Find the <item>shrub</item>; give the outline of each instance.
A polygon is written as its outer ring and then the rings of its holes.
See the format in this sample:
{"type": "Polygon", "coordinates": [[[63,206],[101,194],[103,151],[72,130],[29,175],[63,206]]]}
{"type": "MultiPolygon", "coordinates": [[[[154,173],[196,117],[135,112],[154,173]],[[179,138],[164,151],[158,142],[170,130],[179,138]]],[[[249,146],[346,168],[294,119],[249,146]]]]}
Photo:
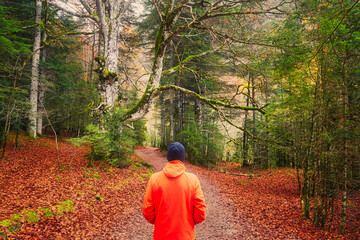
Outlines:
{"type": "Polygon", "coordinates": [[[110,109],[105,115],[103,115],[100,121],[101,122],[100,127],[91,124],[86,127],[86,133],[82,138],[72,139],[71,141],[76,144],[79,143],[90,143],[91,152],[86,156],[89,160],[89,167],[93,167],[93,161],[106,160],[112,165],[121,168],[126,167],[130,165],[129,156],[132,155],[135,145],[141,145],[145,140],[145,134],[146,130],[144,121],[133,122],[131,126],[123,124],[123,115],[124,111],[118,108],[110,109]]]}

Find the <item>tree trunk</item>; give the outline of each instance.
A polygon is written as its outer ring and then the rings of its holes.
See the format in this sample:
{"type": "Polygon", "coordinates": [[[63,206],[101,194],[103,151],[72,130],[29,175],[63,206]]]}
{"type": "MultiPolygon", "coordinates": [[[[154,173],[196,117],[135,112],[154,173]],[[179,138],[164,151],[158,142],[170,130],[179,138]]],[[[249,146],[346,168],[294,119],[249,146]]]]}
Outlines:
{"type": "MultiPolygon", "coordinates": [[[[45,81],[46,77],[45,70],[42,70],[40,74],[39,84],[38,103],[37,109],[38,113],[37,124],[37,134],[42,134],[43,122],[44,106],[45,86],[45,81]]],[[[45,62],[46,60],[46,48],[43,48],[41,52],[41,58],[42,62],[45,62]]],[[[45,41],[47,37],[47,35],[45,31],[43,34],[43,41],[45,41]]]]}
{"type": "Polygon", "coordinates": [[[340,219],[339,233],[344,235],[346,220],[347,213],[346,215],[347,207],[347,181],[348,167],[347,152],[346,139],[343,148],[344,159],[343,160],[343,178],[342,195],[342,199],[340,219]]]}
{"type": "Polygon", "coordinates": [[[343,64],[342,91],[342,108],[341,127],[343,132],[342,137],[342,157],[341,159],[343,164],[342,169],[343,167],[342,186],[342,199],[340,219],[339,233],[344,235],[347,213],[346,214],[347,208],[347,188],[348,182],[347,184],[348,178],[348,151],[347,146],[348,144],[347,137],[345,134],[346,131],[348,131],[347,124],[348,116],[347,118],[348,113],[349,99],[347,85],[346,73],[345,69],[345,60],[343,64]]]}
{"type": "MultiPolygon", "coordinates": [[[[255,102],[255,90],[254,77],[252,72],[250,70],[250,76],[252,88],[252,100],[253,98],[252,106],[255,107],[256,107],[255,102]]],[[[252,133],[255,137],[257,135],[256,130],[256,111],[253,111],[252,129],[252,133]]],[[[254,161],[256,161],[258,155],[257,152],[257,145],[255,141],[251,141],[253,142],[253,149],[254,161]]]]}
{"type": "MultiPolygon", "coordinates": [[[[243,164],[244,166],[248,166],[249,165],[248,156],[248,136],[246,132],[244,130],[243,135],[243,157],[242,155],[243,160],[243,164]]],[[[244,124],[244,129],[248,130],[248,111],[245,111],[244,124]]],[[[249,74],[248,85],[248,93],[246,101],[246,105],[248,108],[249,104],[250,88],[250,76],[249,74]]]]}
{"type": "MultiPolygon", "coordinates": [[[[101,51],[104,55],[97,58],[99,67],[97,71],[99,75],[99,92],[101,96],[101,101],[100,110],[104,111],[115,106],[118,102],[119,90],[118,76],[119,38],[119,33],[121,25],[121,16],[127,8],[129,1],[105,0],[96,0],[96,9],[103,41],[103,42],[101,51]]],[[[86,2],[81,1],[85,8],[86,8],[86,2]]]]}
{"type": "Polygon", "coordinates": [[[202,107],[201,102],[200,100],[196,98],[195,101],[195,111],[196,121],[199,127],[201,128],[202,122],[202,117],[203,119],[202,112],[202,107]]]}
{"type": "Polygon", "coordinates": [[[170,129],[169,141],[170,143],[174,142],[174,130],[175,126],[174,121],[174,91],[172,88],[170,91],[170,96],[169,113],[170,129]]]}
{"type": "MultiPolygon", "coordinates": [[[[39,75],[39,68],[40,52],[41,30],[40,25],[37,25],[35,33],[33,50],[32,63],[31,75],[30,98],[30,106],[29,121],[30,119],[29,128],[29,134],[35,138],[37,137],[37,123],[38,97],[39,75]]],[[[41,21],[41,8],[42,4],[41,0],[36,0],[36,9],[35,22],[38,23],[41,21]]]]}
{"type": "Polygon", "coordinates": [[[159,98],[160,102],[160,110],[161,114],[160,118],[161,122],[160,125],[160,149],[165,150],[167,145],[166,142],[166,103],[165,105],[166,99],[164,95],[166,93],[162,93],[159,98]]]}
{"type": "MultiPolygon", "coordinates": [[[[178,95],[178,112],[179,110],[178,116],[179,114],[178,121],[178,131],[181,132],[184,130],[184,126],[185,112],[185,98],[183,93],[181,92],[179,92],[178,95]]],[[[180,140],[183,142],[184,142],[183,136],[180,140]]]]}
{"type": "Polygon", "coordinates": [[[101,93],[107,107],[114,107],[116,104],[118,99],[119,91],[118,86],[119,88],[118,81],[118,60],[119,52],[117,35],[118,33],[118,28],[114,27],[114,29],[111,29],[111,34],[105,38],[104,54],[105,58],[105,66],[108,68],[103,72],[102,79],[100,89],[102,90],[101,93]]]}

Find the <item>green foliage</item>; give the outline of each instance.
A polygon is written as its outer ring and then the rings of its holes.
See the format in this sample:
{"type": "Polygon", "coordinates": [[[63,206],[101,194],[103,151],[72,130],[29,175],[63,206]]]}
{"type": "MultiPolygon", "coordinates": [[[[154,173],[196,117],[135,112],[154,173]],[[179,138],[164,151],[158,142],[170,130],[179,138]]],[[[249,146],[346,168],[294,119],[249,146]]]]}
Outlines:
{"type": "Polygon", "coordinates": [[[0,147],[6,144],[6,138],[9,130],[22,130],[26,124],[26,115],[29,107],[28,100],[27,77],[21,76],[21,65],[26,59],[31,52],[29,48],[30,46],[27,32],[22,27],[22,23],[23,19],[19,20],[16,18],[26,10],[17,8],[15,3],[13,8],[11,4],[6,4],[2,2],[0,4],[0,110],[0,147]]]}
{"type": "MultiPolygon", "coordinates": [[[[206,126],[199,125],[196,121],[189,121],[186,125],[186,129],[181,132],[177,135],[177,139],[178,138],[186,139],[182,142],[186,150],[187,156],[188,156],[187,160],[194,164],[205,165],[209,165],[213,164],[222,159],[224,149],[223,148],[223,137],[215,123],[207,123],[206,126]]],[[[193,118],[194,116],[190,117],[193,118]]]]}
{"type": "MultiPolygon", "coordinates": [[[[283,50],[278,53],[274,62],[272,90],[266,116],[257,126],[264,130],[258,135],[270,141],[260,144],[262,149],[261,162],[267,166],[282,166],[299,168],[298,175],[303,212],[306,219],[311,217],[315,226],[331,227],[333,218],[336,214],[334,210],[334,199],[339,198],[339,190],[345,191],[349,188],[358,188],[357,182],[360,178],[358,171],[358,163],[354,162],[354,157],[359,155],[359,118],[358,113],[360,109],[359,92],[360,80],[358,63],[360,30],[358,22],[359,11],[357,7],[352,8],[354,2],[348,1],[329,1],[325,4],[321,1],[300,1],[296,11],[287,19],[280,23],[278,30],[269,38],[283,50]]],[[[341,216],[344,223],[345,211],[341,216]]]]}
{"type": "Polygon", "coordinates": [[[10,16],[16,16],[16,9],[9,7],[0,5],[0,56],[13,58],[14,57],[23,55],[31,53],[30,52],[28,43],[28,39],[22,37],[21,34],[24,31],[21,25],[21,22],[10,16]]]}
{"type": "MultiPolygon", "coordinates": [[[[81,49],[77,42],[79,37],[70,36],[62,39],[56,45],[55,43],[47,47],[47,55],[46,62],[43,62],[41,69],[46,72],[49,77],[44,80],[48,93],[46,94],[45,105],[45,109],[51,109],[50,120],[53,124],[57,132],[61,134],[72,135],[81,133],[85,130],[85,126],[89,124],[91,120],[89,112],[91,107],[97,100],[96,85],[88,79],[81,63],[83,61],[77,53],[81,49]]],[[[73,28],[75,23],[68,22],[73,28]]]]}
{"type": "Polygon", "coordinates": [[[94,174],[93,177],[97,179],[101,179],[101,176],[97,175],[98,174],[94,174]]]}
{"type": "Polygon", "coordinates": [[[112,111],[108,112],[104,117],[105,126],[106,130],[107,148],[108,157],[112,165],[120,168],[129,166],[128,157],[133,151],[134,141],[131,137],[128,136],[127,131],[123,125],[122,119],[123,115],[123,111],[119,109],[112,109],[112,111]]]}
{"type": "Polygon", "coordinates": [[[142,161],[141,160],[140,164],[145,167],[151,169],[152,169],[152,165],[146,162],[142,161]]]}
{"type": "Polygon", "coordinates": [[[32,223],[37,222],[39,221],[39,217],[37,213],[35,212],[29,211],[28,213],[27,211],[26,218],[32,223]]]}
{"type": "Polygon", "coordinates": [[[68,200],[64,200],[66,201],[61,202],[57,205],[54,207],[58,210],[57,211],[56,215],[61,215],[65,212],[71,212],[76,210],[74,206],[75,205],[73,201],[69,199],[68,200]]]}
{"type": "Polygon", "coordinates": [[[112,165],[121,168],[129,166],[130,163],[128,158],[133,153],[134,145],[141,145],[145,139],[145,126],[144,121],[139,121],[132,124],[132,126],[127,126],[122,122],[124,111],[118,108],[115,108],[108,111],[101,119],[102,124],[101,128],[92,124],[87,126],[85,135],[81,138],[74,138],[70,141],[77,144],[82,143],[89,143],[92,151],[86,156],[89,160],[89,167],[93,167],[93,161],[104,160],[108,161],[112,165]]]}
{"type": "Polygon", "coordinates": [[[43,208],[45,209],[40,209],[44,212],[44,216],[49,218],[53,217],[53,215],[49,208],[43,208]]]}
{"type": "Polygon", "coordinates": [[[7,227],[11,225],[11,222],[9,220],[5,219],[5,220],[0,221],[0,225],[6,227],[7,227]]]}
{"type": "Polygon", "coordinates": [[[91,148],[91,152],[86,156],[89,160],[88,168],[89,167],[93,167],[93,161],[102,160],[106,160],[107,155],[106,150],[106,137],[104,131],[100,130],[96,125],[90,124],[86,126],[86,130],[85,135],[81,138],[72,138],[70,141],[74,143],[89,143],[91,148]]]}

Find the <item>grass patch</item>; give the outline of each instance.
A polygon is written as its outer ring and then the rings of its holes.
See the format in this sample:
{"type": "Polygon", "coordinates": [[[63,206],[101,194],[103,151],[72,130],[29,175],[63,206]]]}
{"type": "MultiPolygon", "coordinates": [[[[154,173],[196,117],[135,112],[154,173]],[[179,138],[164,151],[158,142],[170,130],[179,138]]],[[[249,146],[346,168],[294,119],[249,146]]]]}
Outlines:
{"type": "Polygon", "coordinates": [[[49,218],[53,217],[53,215],[49,208],[43,208],[45,209],[40,209],[44,212],[44,216],[49,218]]]}
{"type": "Polygon", "coordinates": [[[39,221],[42,215],[49,218],[53,217],[55,215],[61,215],[65,212],[71,212],[76,210],[74,206],[75,205],[72,200],[67,200],[49,208],[42,208],[37,211],[31,211],[26,209],[22,210],[20,214],[14,214],[11,218],[0,221],[0,238],[9,238],[8,234],[12,234],[20,230],[23,223],[27,221],[31,223],[35,223],[39,221]],[[53,213],[50,208],[54,208],[55,210],[53,213]]]}
{"type": "Polygon", "coordinates": [[[136,175],[143,184],[144,182],[144,180],[137,172],[136,175]]]}
{"type": "Polygon", "coordinates": [[[0,221],[0,226],[7,227],[11,226],[13,224],[7,219],[0,221]]]}
{"type": "Polygon", "coordinates": [[[22,215],[18,214],[14,214],[11,218],[0,221],[0,237],[5,239],[8,238],[8,234],[6,233],[10,233],[12,234],[20,230],[21,227],[23,223],[20,221],[22,217],[22,215]]]}
{"type": "Polygon", "coordinates": [[[71,212],[76,210],[74,206],[75,205],[72,200],[66,200],[62,202],[61,202],[57,205],[54,207],[58,210],[57,211],[56,215],[61,215],[65,212],[71,212]]]}
{"type": "Polygon", "coordinates": [[[33,212],[29,211],[28,213],[27,211],[26,217],[28,220],[29,221],[32,223],[40,221],[39,220],[39,215],[35,212],[33,212]]]}
{"type": "Polygon", "coordinates": [[[101,179],[101,176],[97,175],[98,174],[94,174],[93,177],[97,179],[101,179]]]}

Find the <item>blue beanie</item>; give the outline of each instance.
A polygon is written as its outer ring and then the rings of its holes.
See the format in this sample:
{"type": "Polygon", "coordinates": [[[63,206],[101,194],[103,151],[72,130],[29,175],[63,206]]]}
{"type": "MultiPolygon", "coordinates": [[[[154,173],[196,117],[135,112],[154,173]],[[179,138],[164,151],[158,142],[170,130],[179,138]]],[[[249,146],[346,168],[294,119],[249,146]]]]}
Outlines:
{"type": "Polygon", "coordinates": [[[183,161],[185,160],[185,149],[183,145],[181,143],[177,142],[173,142],[168,146],[167,155],[167,157],[166,155],[168,161],[178,160],[183,161]]]}

